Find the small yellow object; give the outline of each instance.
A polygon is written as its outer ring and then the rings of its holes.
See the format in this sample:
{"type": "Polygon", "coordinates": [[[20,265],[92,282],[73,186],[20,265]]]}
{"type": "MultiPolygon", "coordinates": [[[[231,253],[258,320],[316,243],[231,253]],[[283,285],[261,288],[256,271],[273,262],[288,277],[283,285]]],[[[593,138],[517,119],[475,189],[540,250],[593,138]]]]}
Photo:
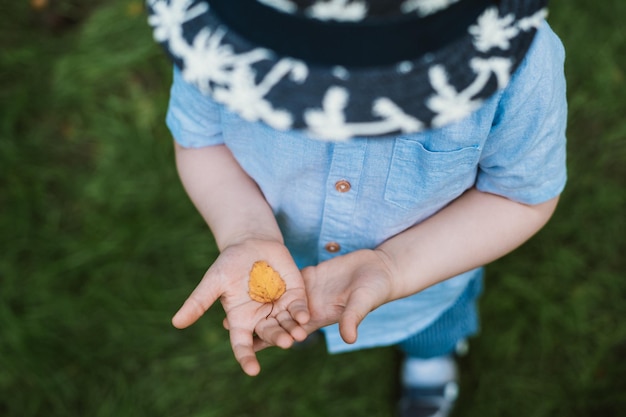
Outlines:
{"type": "Polygon", "coordinates": [[[46,8],[49,4],[49,1],[47,0],[31,0],[30,3],[32,9],[37,10],[42,10],[46,8]]]}
{"type": "Polygon", "coordinates": [[[249,289],[249,295],[252,300],[262,303],[272,303],[280,298],[286,290],[286,284],[277,271],[275,271],[266,261],[258,261],[254,263],[250,272],[249,289]]]}
{"type": "Polygon", "coordinates": [[[128,16],[135,17],[140,16],[142,15],[144,11],[144,7],[142,2],[140,1],[135,1],[128,3],[128,4],[126,8],[126,13],[128,16]]]}

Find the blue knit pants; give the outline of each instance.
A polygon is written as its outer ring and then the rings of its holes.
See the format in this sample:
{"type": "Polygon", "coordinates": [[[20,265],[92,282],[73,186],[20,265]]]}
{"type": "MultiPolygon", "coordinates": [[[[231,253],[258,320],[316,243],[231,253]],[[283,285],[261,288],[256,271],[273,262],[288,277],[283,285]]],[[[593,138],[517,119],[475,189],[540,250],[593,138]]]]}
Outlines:
{"type": "Polygon", "coordinates": [[[479,329],[479,322],[477,300],[482,290],[482,276],[472,280],[456,302],[433,323],[423,330],[399,343],[398,347],[408,356],[426,359],[449,354],[453,352],[458,342],[477,333],[479,329]]]}

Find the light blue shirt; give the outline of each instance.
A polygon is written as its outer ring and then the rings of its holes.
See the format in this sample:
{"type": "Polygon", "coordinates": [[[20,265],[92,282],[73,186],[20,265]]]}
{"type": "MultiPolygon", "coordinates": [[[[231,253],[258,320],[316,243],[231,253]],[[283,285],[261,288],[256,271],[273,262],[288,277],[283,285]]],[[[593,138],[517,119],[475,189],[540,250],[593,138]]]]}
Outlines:
{"type": "MultiPolygon", "coordinates": [[[[325,142],[308,138],[298,133],[277,131],[259,123],[247,122],[200,93],[175,71],[167,122],[175,139],[181,146],[194,148],[222,144],[228,147],[242,167],[257,183],[274,211],[286,243],[299,267],[309,266],[358,249],[374,248],[387,239],[428,218],[472,187],[526,204],[541,203],[559,195],[566,182],[565,151],[566,101],[563,69],[564,53],[561,42],[545,23],[540,29],[526,57],[505,89],[484,103],[480,109],[464,120],[437,130],[382,139],[357,138],[346,142],[325,142]],[[343,180],[350,184],[349,190],[337,190],[336,183],[343,180]],[[338,243],[338,252],[326,250],[329,242],[338,243]]],[[[359,340],[351,346],[341,341],[336,324],[325,329],[329,351],[334,352],[394,344],[427,327],[455,302],[471,279],[481,273],[474,270],[443,282],[412,296],[383,305],[368,315],[359,328],[359,340]]]]}

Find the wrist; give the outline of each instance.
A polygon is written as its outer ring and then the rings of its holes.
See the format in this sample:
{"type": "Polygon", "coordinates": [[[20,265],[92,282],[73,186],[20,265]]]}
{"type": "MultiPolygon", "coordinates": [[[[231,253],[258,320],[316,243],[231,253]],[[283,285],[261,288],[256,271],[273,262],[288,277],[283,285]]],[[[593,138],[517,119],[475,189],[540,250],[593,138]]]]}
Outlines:
{"type": "Polygon", "coordinates": [[[385,274],[388,278],[388,288],[389,292],[387,298],[387,302],[401,298],[403,297],[398,295],[398,279],[400,275],[396,261],[392,254],[384,247],[378,247],[371,251],[376,255],[376,257],[379,263],[385,272],[385,274]]]}
{"type": "Polygon", "coordinates": [[[216,237],[216,242],[220,252],[229,247],[236,246],[248,241],[260,241],[277,243],[284,246],[284,240],[280,232],[262,231],[254,230],[256,231],[245,231],[238,233],[236,233],[224,238],[220,238],[216,237]]]}

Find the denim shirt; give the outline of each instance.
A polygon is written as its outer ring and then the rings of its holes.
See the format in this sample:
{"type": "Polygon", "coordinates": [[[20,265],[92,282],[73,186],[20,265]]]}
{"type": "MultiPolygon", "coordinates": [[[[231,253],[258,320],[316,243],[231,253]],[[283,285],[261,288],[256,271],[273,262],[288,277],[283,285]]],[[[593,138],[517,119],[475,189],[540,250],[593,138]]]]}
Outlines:
{"type": "MultiPolygon", "coordinates": [[[[375,248],[384,241],[431,216],[472,187],[526,204],[538,204],[560,195],[566,181],[565,152],[566,101],[563,69],[564,51],[560,41],[546,22],[539,30],[527,55],[506,88],[484,103],[479,110],[460,122],[431,131],[388,138],[358,138],[341,142],[328,142],[311,139],[297,132],[276,131],[262,124],[247,122],[210,99],[182,80],[181,75],[175,70],[167,121],[174,138],[181,146],[193,148],[222,144],[227,146],[241,166],[257,183],[274,212],[288,248],[299,267],[309,266],[362,248],[375,248]]],[[[369,314],[360,325],[358,341],[350,346],[341,340],[336,324],[325,329],[329,351],[334,352],[394,344],[427,327],[455,302],[471,280],[482,272],[477,269],[449,279],[412,296],[385,304],[369,314]]]]}

